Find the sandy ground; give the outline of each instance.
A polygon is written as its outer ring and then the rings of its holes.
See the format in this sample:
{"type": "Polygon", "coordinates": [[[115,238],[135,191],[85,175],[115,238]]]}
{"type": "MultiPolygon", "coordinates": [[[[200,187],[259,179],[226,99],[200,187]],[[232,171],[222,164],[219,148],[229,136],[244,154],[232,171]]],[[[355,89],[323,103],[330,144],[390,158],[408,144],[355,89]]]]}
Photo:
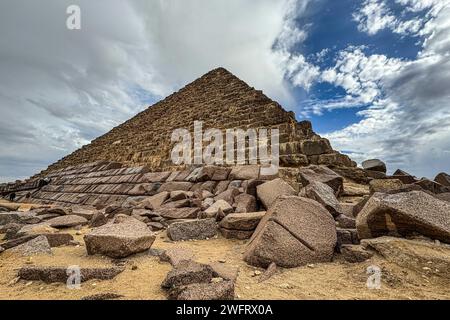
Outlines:
{"type": "MultiPolygon", "coordinates": [[[[319,264],[292,269],[283,269],[267,281],[260,283],[254,273],[257,269],[245,264],[242,259],[246,241],[230,240],[219,237],[215,239],[174,243],[168,241],[165,232],[160,232],[152,248],[165,249],[175,246],[184,246],[195,252],[197,261],[206,263],[223,260],[229,265],[238,267],[239,273],[236,285],[236,299],[378,299],[450,299],[450,279],[404,268],[377,256],[363,263],[353,264],[345,263],[338,255],[333,263],[319,264]],[[367,277],[366,270],[369,265],[378,265],[382,270],[382,278],[381,290],[368,289],[366,285],[367,277]]],[[[0,299],[47,299],[51,300],[68,299],[77,299],[95,294],[112,293],[123,295],[125,299],[165,299],[165,294],[160,285],[171,266],[148,254],[141,254],[126,259],[126,270],[113,280],[103,281],[92,280],[81,284],[81,289],[68,289],[65,284],[47,284],[40,282],[30,282],[16,279],[18,268],[30,263],[29,258],[18,256],[5,250],[0,256],[0,299]],[[134,265],[137,270],[131,270],[134,265]]],[[[35,265],[63,266],[76,265],[82,267],[115,265],[111,259],[99,256],[87,256],[84,246],[53,248],[53,256],[44,255],[34,256],[30,262],[35,265]]],[[[69,231],[82,244],[82,235],[90,231],[85,227],[78,236],[75,231],[69,231]]]]}

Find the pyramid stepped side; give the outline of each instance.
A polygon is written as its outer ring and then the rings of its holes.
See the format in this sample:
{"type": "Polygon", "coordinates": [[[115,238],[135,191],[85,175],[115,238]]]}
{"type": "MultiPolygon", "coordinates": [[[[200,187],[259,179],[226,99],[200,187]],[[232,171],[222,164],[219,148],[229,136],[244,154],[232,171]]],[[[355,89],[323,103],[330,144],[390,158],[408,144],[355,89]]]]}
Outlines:
{"type": "Polygon", "coordinates": [[[333,151],[328,141],[313,133],[310,122],[297,122],[293,113],[285,111],[279,104],[271,100],[260,91],[254,89],[223,68],[218,68],[206,74],[172,95],[150,107],[144,111],[78,150],[49,166],[40,176],[44,176],[58,169],[99,161],[114,161],[130,166],[147,165],[151,171],[175,170],[170,158],[170,152],[175,144],[170,141],[172,132],[179,128],[186,128],[193,132],[194,121],[203,121],[203,131],[213,127],[222,130],[233,128],[247,129],[252,128],[280,128],[280,144],[281,164],[287,166],[297,166],[312,163],[321,163],[331,165],[335,163],[346,166],[354,166],[349,158],[333,151]]]}
{"type": "Polygon", "coordinates": [[[127,201],[134,200],[140,197],[153,195],[169,189],[190,191],[207,190],[214,194],[219,193],[239,183],[242,188],[256,179],[263,180],[270,180],[280,177],[284,178],[292,175],[293,168],[281,168],[276,175],[265,176],[259,165],[236,166],[227,168],[216,166],[208,166],[202,167],[204,174],[196,175],[195,171],[200,168],[193,168],[177,171],[152,172],[145,166],[131,167],[123,166],[116,162],[108,162],[102,161],[56,170],[48,175],[49,183],[38,187],[24,184],[21,188],[15,188],[17,202],[30,203],[40,205],[54,205],[70,207],[76,205],[102,207],[109,205],[122,205],[127,201]],[[25,185],[31,188],[26,190],[25,185]]]}

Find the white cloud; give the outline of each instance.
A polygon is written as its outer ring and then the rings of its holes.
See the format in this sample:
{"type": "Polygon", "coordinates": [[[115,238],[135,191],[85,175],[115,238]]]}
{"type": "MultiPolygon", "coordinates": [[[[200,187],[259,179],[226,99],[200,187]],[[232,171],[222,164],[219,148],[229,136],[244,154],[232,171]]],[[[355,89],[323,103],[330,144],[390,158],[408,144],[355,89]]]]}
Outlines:
{"type": "Polygon", "coordinates": [[[395,33],[402,35],[424,35],[422,30],[427,22],[437,16],[442,9],[449,5],[450,0],[395,0],[396,3],[404,7],[402,14],[395,15],[389,5],[393,3],[385,0],[365,0],[360,8],[353,15],[354,20],[358,23],[358,29],[362,32],[373,35],[383,30],[388,29],[395,33]],[[413,17],[405,19],[406,13],[412,13],[417,15],[413,17]],[[426,10],[426,14],[422,13],[426,10]]]}
{"type": "Polygon", "coordinates": [[[122,1],[118,0],[44,0],[38,1],[16,0],[0,1],[0,150],[0,176],[6,177],[30,175],[110,129],[144,108],[152,101],[156,101],[219,65],[225,67],[254,86],[262,89],[272,97],[288,104],[292,101],[288,83],[285,79],[287,62],[292,60],[289,49],[308,35],[294,23],[294,19],[304,12],[309,0],[256,1],[246,0],[189,0],[149,0],[122,1]],[[69,31],[66,27],[66,7],[77,3],[81,9],[81,31],[69,31]]]}
{"type": "MultiPolygon", "coordinates": [[[[438,14],[426,23],[422,50],[414,61],[400,61],[378,56],[366,56],[357,49],[349,55],[359,57],[356,64],[353,60],[350,66],[359,65],[361,61],[365,61],[364,65],[368,67],[367,72],[353,67],[348,68],[351,77],[357,79],[355,88],[364,88],[365,84],[359,86],[360,82],[376,82],[379,94],[375,96],[371,107],[359,113],[364,119],[344,129],[326,135],[336,148],[351,151],[351,156],[358,161],[377,156],[386,160],[391,170],[402,168],[418,175],[432,177],[441,170],[450,171],[450,103],[450,6],[436,10],[426,7],[438,14]],[[363,72],[366,76],[360,77],[363,72]]],[[[352,92],[354,86],[346,86],[347,92],[352,92]]],[[[328,75],[329,80],[337,79],[328,75]]]]}
{"type": "Polygon", "coordinates": [[[342,87],[351,97],[357,100],[362,104],[366,104],[371,102],[380,97],[382,90],[382,85],[381,80],[390,75],[397,72],[405,64],[402,60],[394,58],[388,58],[383,55],[372,55],[367,57],[363,52],[363,49],[351,47],[346,50],[340,52],[335,67],[323,71],[321,80],[342,87]]]}
{"type": "Polygon", "coordinates": [[[368,33],[370,35],[376,34],[379,31],[391,27],[395,25],[396,19],[394,15],[392,15],[390,11],[386,5],[383,0],[365,0],[363,6],[353,16],[355,20],[359,23],[358,28],[360,31],[368,33]]]}

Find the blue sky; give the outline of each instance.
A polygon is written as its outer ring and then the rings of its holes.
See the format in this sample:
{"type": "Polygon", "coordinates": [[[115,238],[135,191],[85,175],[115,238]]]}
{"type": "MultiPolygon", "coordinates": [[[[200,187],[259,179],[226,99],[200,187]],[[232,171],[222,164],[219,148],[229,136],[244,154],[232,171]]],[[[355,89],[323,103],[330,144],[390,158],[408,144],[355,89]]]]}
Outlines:
{"type": "MultiPolygon", "coordinates": [[[[335,63],[335,58],[340,51],[352,46],[364,46],[364,52],[369,55],[376,54],[402,59],[414,59],[421,49],[420,42],[417,36],[407,36],[395,33],[390,30],[383,30],[372,36],[358,30],[358,24],[352,15],[361,7],[361,2],[350,0],[341,0],[339,1],[320,1],[316,3],[311,3],[308,9],[309,13],[296,21],[300,25],[309,25],[307,40],[294,48],[304,55],[313,63],[323,69],[331,68],[335,63]],[[326,53],[320,60],[316,56],[325,49],[326,53]]],[[[350,109],[341,109],[328,111],[321,115],[309,115],[317,132],[323,134],[343,129],[353,123],[359,122],[362,118],[356,113],[369,105],[361,104],[350,109]]],[[[310,100],[326,101],[339,97],[345,96],[346,92],[343,88],[326,83],[315,83],[307,94],[310,100]]],[[[391,3],[393,15],[401,15],[403,10],[401,6],[391,3]]],[[[293,110],[298,111],[302,109],[302,103],[293,110]]],[[[419,16],[423,16],[427,12],[422,12],[419,16]]],[[[303,118],[300,114],[298,118],[303,118]]]]}
{"type": "Polygon", "coordinates": [[[433,177],[440,171],[450,171],[450,30],[450,0],[164,0],[63,0],[55,1],[3,0],[0,6],[0,182],[30,176],[102,134],[214,68],[224,67],[252,86],[261,90],[289,110],[295,111],[298,120],[310,119],[316,132],[328,138],[335,149],[348,153],[358,163],[369,158],[379,158],[386,161],[390,172],[400,168],[419,176],[433,177]],[[81,11],[81,30],[67,30],[67,6],[77,4],[81,11]]]}

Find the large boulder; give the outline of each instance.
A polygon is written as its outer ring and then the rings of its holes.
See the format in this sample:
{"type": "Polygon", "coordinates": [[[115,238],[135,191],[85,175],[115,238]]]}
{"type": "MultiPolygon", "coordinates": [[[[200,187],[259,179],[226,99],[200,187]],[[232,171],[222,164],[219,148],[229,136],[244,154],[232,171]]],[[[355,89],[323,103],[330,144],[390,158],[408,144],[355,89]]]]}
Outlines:
{"type": "Polygon", "coordinates": [[[419,186],[426,191],[433,192],[431,193],[437,194],[450,192],[450,187],[448,186],[443,185],[437,182],[424,178],[422,178],[422,179],[416,182],[415,184],[419,186]]]}
{"type": "Polygon", "coordinates": [[[327,185],[321,182],[313,181],[305,187],[305,193],[307,197],[316,201],[323,205],[334,217],[336,217],[343,213],[341,206],[334,193],[333,189],[327,185]]]}
{"type": "Polygon", "coordinates": [[[249,231],[251,230],[255,230],[258,225],[263,217],[265,216],[266,212],[252,212],[248,213],[233,213],[226,216],[219,224],[221,228],[241,230],[245,230],[249,231]]]}
{"type": "Polygon", "coordinates": [[[52,251],[49,243],[46,237],[42,235],[41,235],[27,242],[17,246],[11,249],[12,252],[15,252],[21,254],[19,255],[28,256],[43,254],[51,255],[52,251]]]}
{"type": "Polygon", "coordinates": [[[244,193],[235,197],[233,207],[235,208],[235,212],[255,212],[257,209],[257,205],[256,198],[252,195],[244,193]]]}
{"type": "Polygon", "coordinates": [[[343,188],[343,178],[332,170],[325,166],[310,165],[309,167],[299,168],[299,175],[302,183],[304,187],[314,181],[321,182],[329,186],[333,189],[336,196],[337,196],[342,192],[343,188]]]}
{"type": "Polygon", "coordinates": [[[392,178],[397,179],[401,181],[405,184],[411,184],[416,182],[417,180],[417,178],[406,172],[400,169],[397,169],[392,176],[392,178]]]}
{"type": "Polygon", "coordinates": [[[367,202],[357,217],[356,223],[358,234],[361,239],[374,238],[386,235],[401,236],[406,236],[413,235],[418,233],[431,238],[440,240],[444,242],[450,242],[450,221],[449,217],[450,209],[450,203],[441,201],[430,195],[421,191],[413,191],[409,192],[394,194],[389,194],[375,193],[367,202]]]}
{"type": "Polygon", "coordinates": [[[178,247],[178,246],[163,251],[159,256],[160,260],[164,262],[168,262],[173,266],[175,266],[179,264],[184,261],[194,260],[195,256],[194,252],[188,248],[182,247],[178,247]]]}
{"type": "Polygon", "coordinates": [[[321,138],[323,139],[317,140],[305,140],[301,142],[301,148],[302,154],[304,154],[308,156],[316,155],[327,154],[331,153],[333,151],[329,142],[327,139],[321,138]]]}
{"type": "Polygon", "coordinates": [[[386,165],[384,162],[378,159],[371,159],[362,162],[362,167],[366,170],[380,172],[386,173],[387,172],[386,165]]]}
{"type": "Polygon", "coordinates": [[[71,214],[74,215],[80,216],[88,220],[91,220],[98,211],[94,207],[82,206],[73,206],[71,209],[71,214]]]}
{"type": "Polygon", "coordinates": [[[119,217],[123,219],[117,219],[112,223],[100,227],[93,230],[88,234],[84,236],[87,251],[89,255],[100,254],[115,258],[123,258],[133,254],[149,250],[155,239],[155,236],[149,229],[146,224],[130,217],[119,217]]]}
{"type": "Polygon", "coordinates": [[[161,286],[166,289],[172,289],[172,288],[195,283],[208,283],[212,280],[214,273],[213,269],[208,265],[203,264],[190,260],[184,260],[175,265],[173,269],[168,273],[161,286]]]}
{"type": "Polygon", "coordinates": [[[224,212],[222,213],[227,214],[233,211],[232,207],[227,201],[223,200],[218,200],[207,209],[204,211],[207,218],[215,218],[219,213],[220,212],[224,212]]]}
{"type": "Polygon", "coordinates": [[[208,239],[213,237],[217,235],[217,227],[216,219],[201,219],[189,220],[181,222],[177,222],[170,224],[167,230],[167,233],[170,239],[174,241],[189,240],[193,239],[200,240],[208,239]]]}
{"type": "Polygon", "coordinates": [[[47,221],[47,224],[54,228],[60,229],[63,228],[68,228],[87,224],[88,220],[87,219],[77,215],[65,215],[67,216],[62,216],[51,219],[47,221]]]}
{"type": "Polygon", "coordinates": [[[0,226],[5,225],[10,223],[27,224],[36,224],[41,222],[42,220],[38,215],[37,217],[36,212],[16,212],[12,211],[10,212],[0,212],[0,226]]]}
{"type": "Polygon", "coordinates": [[[445,173],[440,173],[435,177],[434,181],[444,186],[446,186],[450,187],[450,175],[449,175],[445,173]]]}
{"type": "Polygon", "coordinates": [[[227,215],[219,224],[221,234],[226,238],[231,238],[244,240],[245,239],[249,239],[253,235],[254,231],[262,218],[266,212],[252,212],[248,213],[235,213],[227,215]]]}
{"type": "MultiPolygon", "coordinates": [[[[46,283],[54,283],[59,282],[66,283],[70,275],[71,267],[33,266],[26,266],[19,269],[18,276],[21,279],[31,281],[42,281],[46,283]]],[[[94,279],[101,280],[108,280],[112,279],[122,272],[125,269],[118,267],[105,267],[103,268],[80,268],[80,283],[94,279]]]]}
{"type": "Polygon", "coordinates": [[[251,239],[244,255],[244,259],[248,264],[266,268],[273,262],[282,267],[296,267],[310,263],[325,262],[331,261],[337,240],[335,222],[327,210],[314,200],[295,196],[278,198],[261,221],[251,239]]]}
{"type": "Polygon", "coordinates": [[[47,222],[33,225],[25,225],[16,233],[15,238],[21,238],[29,236],[45,236],[47,239],[50,247],[57,247],[70,244],[71,241],[75,239],[73,238],[72,234],[60,232],[58,229],[50,227],[47,222]]]}
{"type": "Polygon", "coordinates": [[[297,194],[296,190],[281,178],[278,178],[273,180],[257,186],[257,195],[259,199],[263,204],[265,208],[269,208],[275,201],[278,197],[283,196],[289,196],[297,194]]]}

